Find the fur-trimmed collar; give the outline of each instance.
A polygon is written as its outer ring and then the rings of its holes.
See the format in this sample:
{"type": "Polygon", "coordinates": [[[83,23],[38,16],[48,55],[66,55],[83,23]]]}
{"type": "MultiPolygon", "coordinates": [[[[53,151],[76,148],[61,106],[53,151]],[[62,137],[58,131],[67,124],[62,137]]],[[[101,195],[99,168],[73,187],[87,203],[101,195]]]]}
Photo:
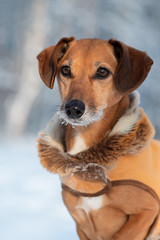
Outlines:
{"type": "Polygon", "coordinates": [[[94,179],[101,180],[105,182],[107,181],[106,176],[106,169],[107,171],[111,168],[116,166],[118,158],[122,156],[136,154],[144,148],[154,135],[154,131],[152,126],[148,119],[143,110],[138,107],[139,101],[139,97],[136,93],[129,94],[130,100],[130,105],[127,110],[115,125],[109,135],[105,138],[99,143],[86,150],[79,153],[75,155],[71,155],[64,151],[64,134],[65,128],[63,124],[62,125],[63,120],[59,119],[58,114],[55,115],[46,128],[46,129],[41,132],[38,141],[38,150],[40,159],[42,164],[48,171],[62,175],[68,175],[72,173],[76,174],[84,179],[92,180],[94,179]]]}

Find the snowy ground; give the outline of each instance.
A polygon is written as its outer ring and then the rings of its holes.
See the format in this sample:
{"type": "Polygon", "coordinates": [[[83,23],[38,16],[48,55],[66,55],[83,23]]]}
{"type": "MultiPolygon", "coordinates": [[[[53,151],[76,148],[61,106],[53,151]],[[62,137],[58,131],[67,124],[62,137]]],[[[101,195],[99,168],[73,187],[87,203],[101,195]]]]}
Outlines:
{"type": "Polygon", "coordinates": [[[75,225],[73,221],[62,202],[61,195],[61,187],[59,177],[48,173],[40,164],[37,154],[36,145],[36,139],[26,139],[7,141],[0,142],[0,239],[5,240],[29,240],[27,239],[34,240],[79,240],[76,234],[75,225]]]}

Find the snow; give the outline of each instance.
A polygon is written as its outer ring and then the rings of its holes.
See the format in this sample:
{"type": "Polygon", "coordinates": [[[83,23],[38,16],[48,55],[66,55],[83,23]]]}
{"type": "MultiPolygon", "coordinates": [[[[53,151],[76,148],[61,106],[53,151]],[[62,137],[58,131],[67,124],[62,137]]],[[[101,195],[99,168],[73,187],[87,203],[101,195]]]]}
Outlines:
{"type": "Polygon", "coordinates": [[[49,240],[78,240],[75,224],[68,212],[62,201],[61,194],[61,184],[58,176],[49,173],[41,166],[37,155],[36,142],[36,138],[22,138],[24,139],[1,140],[0,143],[0,239],[7,240],[11,239],[14,240],[37,240],[35,239],[42,240],[46,239],[49,240]]]}

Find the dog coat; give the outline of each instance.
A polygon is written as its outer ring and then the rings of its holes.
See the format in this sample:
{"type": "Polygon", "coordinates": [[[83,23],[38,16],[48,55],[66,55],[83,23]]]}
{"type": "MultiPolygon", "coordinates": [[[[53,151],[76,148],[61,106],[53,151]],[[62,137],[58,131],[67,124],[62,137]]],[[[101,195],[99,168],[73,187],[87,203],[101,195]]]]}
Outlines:
{"type": "MultiPolygon", "coordinates": [[[[159,207],[160,189],[160,141],[153,140],[154,130],[149,120],[142,109],[139,108],[136,94],[131,93],[130,96],[130,105],[115,125],[109,135],[107,135],[101,142],[82,152],[72,155],[68,154],[65,150],[65,124],[63,124],[63,120],[56,114],[45,129],[40,134],[38,141],[38,150],[42,165],[49,171],[53,173],[58,173],[61,177],[63,188],[67,193],[73,195],[77,192],[80,196],[84,194],[94,194],[99,193],[104,194],[103,190],[109,182],[111,182],[110,189],[111,193],[105,192],[105,194],[114,195],[112,189],[117,188],[119,192],[122,188],[125,193],[129,189],[136,188],[140,195],[143,191],[147,191],[151,199],[149,204],[155,201],[159,207]],[[93,192],[97,183],[97,191],[93,192]]],[[[159,239],[157,234],[160,234],[160,221],[158,220],[159,212],[159,208],[158,213],[154,218],[150,227],[143,233],[145,234],[136,239],[147,239],[159,239]]],[[[118,228],[115,228],[115,233],[126,221],[126,217],[122,216],[123,220],[118,228]]],[[[70,211],[69,201],[67,199],[65,203],[70,211]]],[[[111,235],[109,236],[104,239],[110,239],[111,235]]],[[[93,234],[91,239],[95,239],[93,234]]],[[[109,219],[109,214],[106,218],[109,219]]],[[[131,199],[131,194],[130,196],[129,202],[131,199]]],[[[138,207],[139,202],[137,202],[138,207]]]]}

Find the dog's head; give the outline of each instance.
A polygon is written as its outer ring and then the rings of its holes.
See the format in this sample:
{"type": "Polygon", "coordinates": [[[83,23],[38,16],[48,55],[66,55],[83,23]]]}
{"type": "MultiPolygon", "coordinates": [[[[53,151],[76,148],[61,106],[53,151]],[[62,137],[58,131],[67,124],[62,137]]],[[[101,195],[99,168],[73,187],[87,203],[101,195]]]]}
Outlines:
{"type": "Polygon", "coordinates": [[[121,42],[111,39],[108,41],[97,39],[84,39],[76,41],[74,37],[69,38],[64,38],[60,40],[56,46],[51,46],[44,50],[37,56],[39,63],[39,69],[40,75],[45,84],[50,88],[53,88],[55,77],[56,75],[62,100],[60,116],[67,122],[73,125],[78,125],[83,126],[99,120],[103,115],[104,110],[111,107],[123,98],[123,96],[133,91],[140,86],[146,77],[153,63],[152,59],[144,52],[135,49],[128,46],[121,42]]]}

